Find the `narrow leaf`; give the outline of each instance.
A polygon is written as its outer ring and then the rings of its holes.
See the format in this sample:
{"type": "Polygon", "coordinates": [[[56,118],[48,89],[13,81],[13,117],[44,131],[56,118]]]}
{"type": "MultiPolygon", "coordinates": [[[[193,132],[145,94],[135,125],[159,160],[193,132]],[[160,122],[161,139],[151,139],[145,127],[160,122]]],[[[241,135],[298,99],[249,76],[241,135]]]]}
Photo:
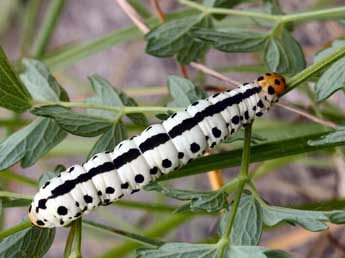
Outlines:
{"type": "Polygon", "coordinates": [[[0,106],[15,112],[23,112],[31,107],[31,97],[30,95],[12,68],[2,48],[0,46],[0,106]]]}
{"type": "Polygon", "coordinates": [[[91,137],[99,135],[105,131],[112,126],[113,121],[104,118],[91,115],[85,113],[75,112],[67,108],[61,106],[55,105],[50,105],[48,106],[43,106],[36,108],[31,112],[34,114],[40,116],[48,117],[53,119],[65,130],[73,134],[86,137],[91,137]]]}
{"type": "Polygon", "coordinates": [[[294,257],[283,251],[273,250],[258,246],[230,246],[226,251],[224,258],[229,258],[294,258],[294,257]]]}
{"type": "Polygon", "coordinates": [[[55,235],[55,229],[44,229],[36,227],[32,227],[18,232],[6,238],[0,242],[0,257],[14,258],[41,257],[48,251],[53,242],[55,235]]]}

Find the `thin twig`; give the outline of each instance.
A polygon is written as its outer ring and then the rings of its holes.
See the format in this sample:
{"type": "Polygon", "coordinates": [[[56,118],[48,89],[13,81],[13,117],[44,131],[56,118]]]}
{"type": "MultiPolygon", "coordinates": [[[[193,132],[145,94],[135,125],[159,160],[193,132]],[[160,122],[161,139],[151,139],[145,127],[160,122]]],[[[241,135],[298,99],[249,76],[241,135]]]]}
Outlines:
{"type": "Polygon", "coordinates": [[[337,126],[336,124],[330,121],[325,120],[310,114],[301,109],[294,107],[285,102],[283,103],[277,103],[276,105],[290,111],[300,115],[310,120],[330,128],[336,128],[337,126]]]}
{"type": "Polygon", "coordinates": [[[127,15],[133,22],[138,28],[141,31],[145,34],[149,32],[150,30],[148,26],[146,25],[144,21],[131,5],[125,0],[117,0],[117,2],[120,7],[127,15]]]}
{"type": "Polygon", "coordinates": [[[233,85],[237,86],[241,84],[240,82],[234,80],[227,77],[220,73],[213,70],[202,64],[196,62],[192,62],[190,65],[194,68],[203,72],[215,78],[224,82],[229,86],[234,89],[233,85]]]}
{"type": "Polygon", "coordinates": [[[151,3],[154,8],[161,23],[165,22],[166,19],[165,14],[160,7],[158,0],[151,0],[151,3]]]}

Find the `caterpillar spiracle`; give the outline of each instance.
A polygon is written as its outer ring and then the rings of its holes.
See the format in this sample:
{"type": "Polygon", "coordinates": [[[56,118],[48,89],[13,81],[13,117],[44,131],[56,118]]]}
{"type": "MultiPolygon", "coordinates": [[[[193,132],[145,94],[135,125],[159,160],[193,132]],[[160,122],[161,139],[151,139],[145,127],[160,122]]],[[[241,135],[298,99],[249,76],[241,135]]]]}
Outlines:
{"type": "Polygon", "coordinates": [[[263,115],[286,89],[285,79],[277,73],[266,73],[251,83],[244,83],[233,90],[215,94],[205,99],[197,101],[190,105],[183,111],[172,114],[168,119],[159,124],[155,124],[148,127],[139,135],[118,144],[113,151],[98,153],[82,165],[75,165],[45,183],[35,196],[29,209],[29,217],[32,223],[40,227],[57,227],[66,225],[99,206],[105,206],[125,196],[136,192],[144,186],[155,180],[161,175],[167,174],[186,164],[190,161],[200,156],[207,150],[214,147],[229,136],[233,134],[240,128],[254,119],[263,115]]]}

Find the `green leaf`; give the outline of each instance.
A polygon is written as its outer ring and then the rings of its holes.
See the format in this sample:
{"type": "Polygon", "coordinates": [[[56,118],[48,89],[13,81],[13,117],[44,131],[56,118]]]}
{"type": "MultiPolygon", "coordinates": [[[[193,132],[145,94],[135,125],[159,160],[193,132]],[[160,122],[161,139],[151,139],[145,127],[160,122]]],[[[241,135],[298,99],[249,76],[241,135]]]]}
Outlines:
{"type": "Polygon", "coordinates": [[[0,197],[0,203],[1,203],[0,207],[4,208],[21,207],[26,206],[27,208],[30,204],[31,202],[32,201],[27,199],[21,198],[14,197],[16,198],[10,197],[0,197]]]}
{"type": "Polygon", "coordinates": [[[224,257],[227,258],[292,258],[294,257],[285,252],[280,250],[273,250],[258,246],[233,246],[231,245],[226,251],[224,257]]]}
{"type": "MultiPolygon", "coordinates": [[[[235,135],[233,135],[229,138],[222,142],[228,144],[232,143],[236,141],[244,140],[245,135],[244,134],[244,129],[240,129],[235,135]]],[[[258,134],[252,133],[252,135],[251,140],[252,144],[256,144],[264,142],[266,139],[266,138],[261,136],[258,134]]]]}
{"type": "Polygon", "coordinates": [[[30,93],[33,99],[43,101],[50,101],[55,102],[59,101],[61,94],[62,96],[62,91],[61,87],[54,77],[50,73],[47,66],[41,62],[31,59],[24,59],[23,62],[25,68],[25,72],[19,76],[30,93]]]}
{"type": "Polygon", "coordinates": [[[307,141],[310,146],[319,146],[332,144],[337,143],[345,143],[345,127],[343,126],[339,126],[341,127],[337,127],[336,130],[324,135],[321,138],[314,140],[307,141]]]}
{"type": "Polygon", "coordinates": [[[0,46],[0,106],[18,113],[25,111],[31,107],[31,97],[30,95],[12,68],[2,48],[0,46]]]}
{"type": "Polygon", "coordinates": [[[9,136],[9,137],[0,144],[0,170],[10,167],[21,159],[21,167],[28,167],[34,164],[41,156],[45,154],[65,138],[66,134],[53,119],[41,118],[35,120],[27,126],[9,136]]]}
{"type": "MultiPolygon", "coordinates": [[[[260,240],[262,232],[263,219],[262,212],[260,205],[254,197],[250,195],[244,195],[241,199],[236,215],[232,230],[230,239],[232,245],[247,246],[257,245],[260,240]]],[[[220,235],[223,235],[225,226],[229,220],[229,216],[231,209],[229,209],[223,216],[219,226],[220,230],[220,235]]]]}
{"type": "Polygon", "coordinates": [[[88,155],[88,159],[90,158],[97,153],[105,151],[112,151],[117,144],[123,140],[128,138],[127,132],[125,127],[122,122],[119,122],[115,124],[104,133],[93,146],[88,155]]]}
{"type": "Polygon", "coordinates": [[[201,28],[196,28],[192,33],[193,36],[199,39],[212,43],[213,47],[218,50],[226,52],[252,52],[259,51],[263,49],[268,38],[266,33],[258,32],[250,30],[245,29],[231,28],[225,30],[217,31],[213,29],[201,28]]]}
{"type": "Polygon", "coordinates": [[[35,227],[31,227],[18,232],[12,235],[7,237],[0,242],[0,257],[12,258],[43,257],[44,255],[49,249],[53,242],[55,235],[55,229],[46,229],[35,227]]]}
{"type": "Polygon", "coordinates": [[[178,243],[168,243],[163,245],[157,249],[137,249],[138,258],[167,258],[165,257],[174,258],[194,258],[198,257],[209,258],[215,258],[217,255],[217,245],[209,244],[200,244],[178,243]]]}
{"type": "MultiPolygon", "coordinates": [[[[317,100],[320,101],[324,100],[331,96],[334,93],[340,89],[345,89],[345,58],[341,58],[330,66],[322,75],[315,85],[317,100]]],[[[314,59],[314,63],[319,61],[325,58],[332,53],[340,48],[345,46],[345,40],[337,40],[332,43],[332,46],[321,51],[315,55],[314,59]]]]}
{"type": "Polygon", "coordinates": [[[190,32],[195,26],[208,28],[213,26],[209,17],[191,16],[192,17],[183,18],[166,22],[152,30],[145,36],[148,41],[146,48],[146,53],[159,57],[168,57],[176,55],[178,63],[186,64],[203,56],[208,47],[208,44],[196,40],[191,37],[190,32]]]}
{"type": "MultiPolygon", "coordinates": [[[[96,95],[91,97],[87,99],[87,102],[95,104],[99,104],[112,106],[119,107],[123,106],[122,100],[119,95],[108,81],[98,75],[93,75],[88,78],[96,95]]],[[[105,117],[113,120],[113,119],[119,115],[119,112],[102,110],[94,109],[87,109],[88,113],[97,116],[101,117],[105,117]]]]}
{"type": "Polygon", "coordinates": [[[272,36],[270,40],[267,42],[265,50],[265,61],[267,70],[277,72],[283,74],[289,75],[293,75],[299,72],[305,68],[306,64],[303,52],[301,47],[299,44],[291,35],[285,28],[279,36],[272,36]]]}
{"type": "Polygon", "coordinates": [[[161,113],[155,114],[155,117],[159,119],[160,120],[164,120],[168,119],[171,115],[175,113],[174,111],[170,110],[169,110],[165,113],[161,113]]]}
{"type": "Polygon", "coordinates": [[[345,211],[316,211],[300,210],[281,207],[264,205],[266,206],[261,206],[263,211],[264,223],[269,226],[273,226],[278,224],[282,222],[287,222],[294,225],[296,224],[301,226],[307,230],[314,232],[326,230],[328,227],[327,222],[335,222],[343,224],[345,220],[339,218],[345,218],[345,211]]]}
{"type": "Polygon", "coordinates": [[[162,186],[157,183],[152,183],[148,185],[143,189],[150,191],[154,190],[162,193],[169,197],[184,201],[190,201],[189,203],[184,205],[179,209],[177,209],[177,212],[186,211],[187,209],[193,211],[200,211],[215,212],[227,207],[228,207],[227,197],[227,193],[221,190],[217,191],[207,192],[196,192],[183,190],[171,189],[162,186]]]}
{"type": "Polygon", "coordinates": [[[48,117],[53,119],[57,122],[60,127],[72,134],[87,137],[91,137],[96,136],[101,134],[111,127],[113,123],[111,120],[96,116],[90,115],[85,113],[75,112],[67,108],[61,106],[55,105],[50,105],[48,106],[43,106],[33,109],[32,112],[34,114],[40,116],[48,117]]]}
{"type": "Polygon", "coordinates": [[[185,107],[194,102],[202,98],[206,98],[206,93],[203,91],[194,86],[194,85],[191,81],[178,76],[170,76],[169,75],[167,85],[168,83],[168,88],[170,95],[173,99],[173,101],[168,104],[168,106],[173,107],[185,107]]]}

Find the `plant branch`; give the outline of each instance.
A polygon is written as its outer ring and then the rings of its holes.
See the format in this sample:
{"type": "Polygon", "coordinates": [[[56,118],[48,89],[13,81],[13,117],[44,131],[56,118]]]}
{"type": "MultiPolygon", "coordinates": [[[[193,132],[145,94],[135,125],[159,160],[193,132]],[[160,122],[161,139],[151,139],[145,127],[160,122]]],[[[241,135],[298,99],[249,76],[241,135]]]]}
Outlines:
{"type": "Polygon", "coordinates": [[[15,173],[11,171],[5,170],[0,172],[0,177],[7,180],[12,180],[21,183],[31,186],[36,187],[38,182],[32,179],[15,173]]]}
{"type": "Polygon", "coordinates": [[[53,33],[64,5],[65,1],[66,0],[53,0],[55,1],[51,1],[42,24],[42,28],[40,30],[35,42],[34,43],[32,53],[33,57],[38,58],[42,57],[45,52],[46,49],[50,38],[53,33]]]}
{"type": "Polygon", "coordinates": [[[128,232],[118,229],[114,228],[94,222],[85,220],[83,220],[83,224],[92,228],[106,232],[119,236],[138,243],[141,244],[151,247],[158,247],[165,243],[159,240],[149,238],[145,236],[140,235],[133,233],[128,232]]]}
{"type": "Polygon", "coordinates": [[[182,110],[182,108],[170,107],[148,106],[135,107],[133,106],[113,106],[107,105],[97,104],[82,102],[66,102],[60,101],[56,102],[44,101],[36,101],[36,100],[31,103],[34,105],[42,106],[49,105],[59,105],[64,107],[79,108],[95,109],[106,110],[110,111],[119,112],[123,114],[140,113],[155,113],[171,111],[178,111],[182,110]]]}
{"type": "Polygon", "coordinates": [[[342,47],[335,51],[331,54],[320,61],[311,65],[302,71],[291,78],[287,81],[288,88],[284,94],[288,93],[290,91],[295,88],[310,77],[316,73],[327,67],[329,65],[341,58],[345,56],[345,47],[342,47]]]}
{"type": "Polygon", "coordinates": [[[285,103],[283,104],[281,103],[277,103],[276,105],[290,111],[300,115],[310,120],[325,126],[328,127],[335,129],[337,126],[336,124],[330,121],[322,119],[318,117],[306,112],[303,110],[290,105],[285,103]]]}
{"type": "Polygon", "coordinates": [[[24,221],[18,224],[11,228],[4,231],[0,232],[0,240],[20,231],[21,231],[32,226],[31,222],[27,220],[24,220],[24,221]]]}
{"type": "Polygon", "coordinates": [[[32,196],[30,195],[25,194],[21,194],[17,193],[4,191],[0,191],[0,197],[8,197],[12,198],[23,199],[32,200],[32,196]]]}
{"type": "MultiPolygon", "coordinates": [[[[226,246],[228,246],[230,242],[230,236],[232,228],[237,212],[240,202],[242,193],[245,185],[247,181],[242,179],[239,184],[235,198],[230,211],[229,219],[225,227],[224,233],[220,239],[217,244],[218,245],[217,258],[222,258],[225,250],[226,246]]],[[[240,172],[239,176],[242,178],[248,178],[250,155],[251,133],[252,128],[252,124],[248,124],[245,128],[244,144],[242,154],[242,160],[240,172]]]]}
{"type": "Polygon", "coordinates": [[[66,258],[70,257],[71,252],[73,244],[73,243],[75,236],[76,228],[76,224],[73,222],[70,228],[70,229],[65,246],[64,254],[63,257],[66,258]]]}

